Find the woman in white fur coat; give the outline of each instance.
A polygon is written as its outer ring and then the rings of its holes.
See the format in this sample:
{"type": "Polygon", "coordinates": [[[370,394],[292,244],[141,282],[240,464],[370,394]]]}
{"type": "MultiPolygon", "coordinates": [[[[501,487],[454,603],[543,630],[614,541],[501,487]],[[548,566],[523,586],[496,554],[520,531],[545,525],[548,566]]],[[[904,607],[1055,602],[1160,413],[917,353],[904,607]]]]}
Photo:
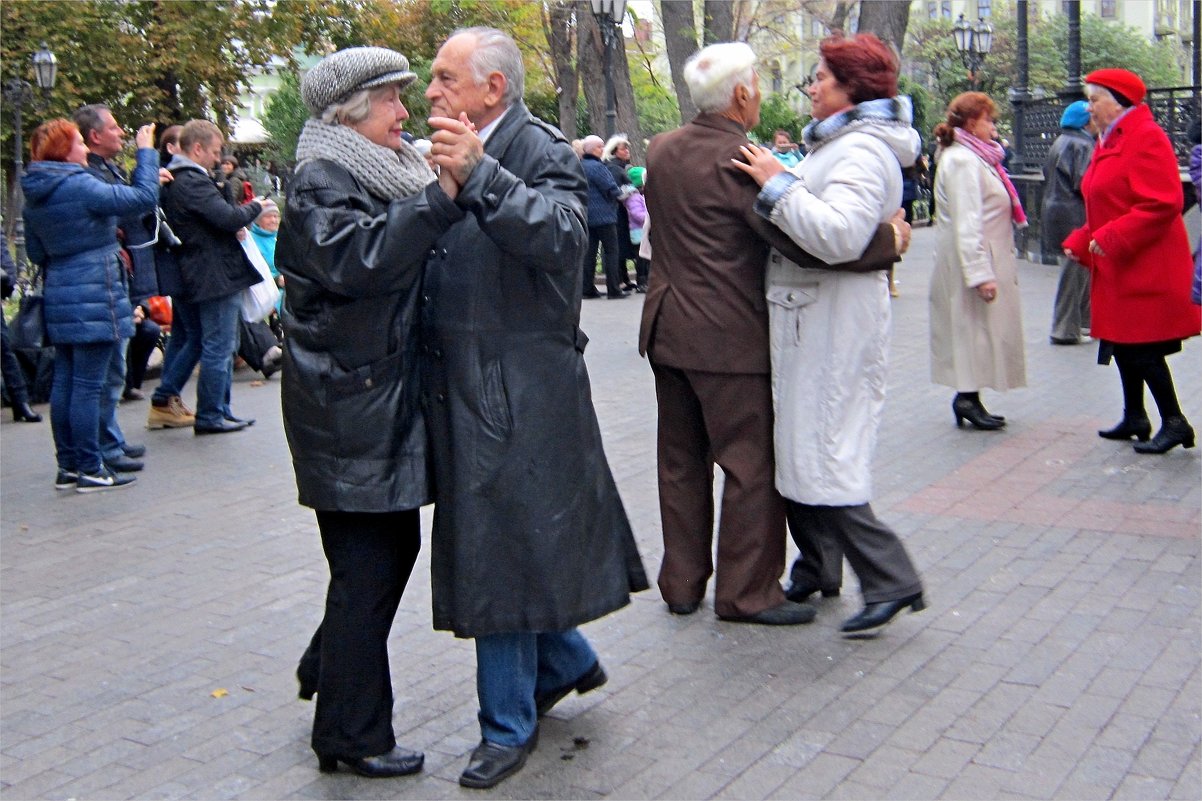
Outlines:
{"type": "Polygon", "coordinates": [[[822,41],[816,79],[809,88],[814,119],[803,134],[809,155],[789,172],[766,150],[743,148],[747,164],[736,163],[762,186],[755,208],[809,252],[833,266],[828,270],[803,269],[773,252],[767,273],[775,426],[776,486],[787,501],[790,528],[802,553],[792,571],[789,599],[799,601],[820,590],[826,596],[838,594],[843,553],[859,578],[866,607],[841,626],[845,633],[867,632],[885,625],[906,606],[917,612],[924,607],[921,581],[898,536],[876,518],[871,509],[871,463],[884,400],[892,314],[885,271],[849,272],[836,266],[859,259],[878,225],[900,217],[903,167],[914,163],[921,143],[910,123],[910,106],[897,96],[897,59],[891,49],[869,33],[850,38],[832,37],[822,41]]]}

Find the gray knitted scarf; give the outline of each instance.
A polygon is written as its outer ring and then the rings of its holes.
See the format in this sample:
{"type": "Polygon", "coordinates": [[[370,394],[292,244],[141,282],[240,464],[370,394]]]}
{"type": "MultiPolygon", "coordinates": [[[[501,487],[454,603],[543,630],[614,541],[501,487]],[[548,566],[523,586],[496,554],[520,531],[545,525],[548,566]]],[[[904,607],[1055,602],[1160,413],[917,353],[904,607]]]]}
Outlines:
{"type": "Polygon", "coordinates": [[[337,124],[327,124],[317,119],[309,119],[305,124],[297,144],[297,159],[299,163],[314,159],[325,159],[338,164],[349,171],[372,195],[382,200],[387,200],[414,195],[436,178],[423,158],[411,144],[402,140],[400,151],[395,151],[372,142],[351,128],[337,124]]]}

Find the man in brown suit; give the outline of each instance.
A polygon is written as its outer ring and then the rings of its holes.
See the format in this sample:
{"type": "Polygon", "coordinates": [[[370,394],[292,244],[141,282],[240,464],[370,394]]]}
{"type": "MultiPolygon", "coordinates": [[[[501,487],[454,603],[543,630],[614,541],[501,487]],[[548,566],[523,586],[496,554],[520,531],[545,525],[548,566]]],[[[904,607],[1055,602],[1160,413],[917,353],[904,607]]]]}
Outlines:
{"type": "MultiPolygon", "coordinates": [[[[700,113],[691,123],[653,138],[647,156],[648,181],[646,191],[653,265],[640,330],[640,353],[648,357],[654,373],[658,403],[658,470],[664,554],[658,581],[662,596],[673,614],[689,614],[699,609],[713,565],[713,467],[716,462],[725,474],[718,538],[715,613],[724,620],[779,625],[809,623],[816,615],[812,605],[787,601],[778,581],[785,565],[785,504],[774,488],[773,426],[767,308],[763,278],[770,245],[798,264],[828,267],[799,249],[783,232],[753,212],[758,186],[731,164],[750,129],[758,124],[761,98],[752,49],[741,43],[721,43],[704,48],[687,63],[684,76],[700,113]]],[[[881,269],[892,265],[898,254],[893,226],[882,225],[860,262],[847,265],[847,269],[881,269]]]]}

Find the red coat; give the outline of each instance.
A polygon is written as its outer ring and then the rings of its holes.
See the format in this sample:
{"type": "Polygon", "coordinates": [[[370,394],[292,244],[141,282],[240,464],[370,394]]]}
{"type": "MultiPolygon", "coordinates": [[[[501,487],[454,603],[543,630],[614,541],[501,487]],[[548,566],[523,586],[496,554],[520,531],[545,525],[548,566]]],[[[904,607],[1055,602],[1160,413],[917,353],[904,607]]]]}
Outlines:
{"type": "Polygon", "coordinates": [[[1202,328],[1201,308],[1191,303],[1192,259],[1182,216],[1183,192],[1176,159],[1167,135],[1155,122],[1146,104],[1135,107],[1119,121],[1104,142],[1097,145],[1082,183],[1087,223],[1068,236],[1063,243],[1081,263],[1091,270],[1091,336],[1118,343],[1146,343],[1197,336],[1202,328]],[[1090,239],[1095,240],[1105,256],[1093,255],[1088,251],[1090,239]]]}

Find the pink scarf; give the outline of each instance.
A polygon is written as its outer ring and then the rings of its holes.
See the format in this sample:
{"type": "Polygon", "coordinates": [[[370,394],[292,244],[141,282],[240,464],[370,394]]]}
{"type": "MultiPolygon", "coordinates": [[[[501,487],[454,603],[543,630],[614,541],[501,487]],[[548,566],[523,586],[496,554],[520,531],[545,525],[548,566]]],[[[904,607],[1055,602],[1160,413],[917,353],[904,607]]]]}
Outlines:
{"type": "Polygon", "coordinates": [[[1004,185],[1011,199],[1013,222],[1021,226],[1026,225],[1028,221],[1016,192],[1015,188],[1001,163],[1004,157],[1004,149],[1001,144],[993,141],[987,142],[976,137],[962,128],[956,127],[953,131],[955,140],[971,150],[989,165],[993,166],[1004,185]]]}

